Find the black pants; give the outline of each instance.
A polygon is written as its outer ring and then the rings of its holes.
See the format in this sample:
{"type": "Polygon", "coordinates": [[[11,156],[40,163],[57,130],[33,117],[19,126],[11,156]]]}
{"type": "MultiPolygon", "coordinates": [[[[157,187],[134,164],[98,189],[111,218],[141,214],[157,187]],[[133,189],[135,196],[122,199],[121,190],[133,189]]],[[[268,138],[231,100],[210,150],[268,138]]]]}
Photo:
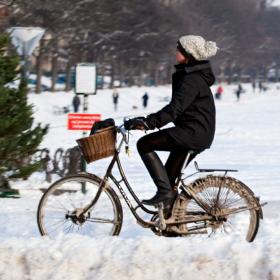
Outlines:
{"type": "MultiPolygon", "coordinates": [[[[177,146],[174,140],[165,130],[162,130],[157,132],[151,133],[139,139],[137,143],[138,153],[139,151],[140,156],[150,152],[157,151],[169,151],[170,154],[165,164],[165,168],[168,175],[171,187],[174,187],[176,180],[180,173],[189,149],[177,146]]],[[[192,155],[189,162],[196,156],[192,155]]]]}

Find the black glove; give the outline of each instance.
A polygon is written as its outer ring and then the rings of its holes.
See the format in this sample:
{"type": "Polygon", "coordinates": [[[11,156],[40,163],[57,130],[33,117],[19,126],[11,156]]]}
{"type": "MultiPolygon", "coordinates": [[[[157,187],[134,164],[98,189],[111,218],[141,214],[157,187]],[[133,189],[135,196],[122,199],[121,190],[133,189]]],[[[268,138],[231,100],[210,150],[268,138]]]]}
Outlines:
{"type": "Polygon", "coordinates": [[[126,130],[133,130],[140,129],[140,127],[141,127],[146,130],[150,129],[149,128],[145,120],[147,120],[143,117],[135,117],[137,118],[130,119],[124,122],[124,126],[126,130]]]}

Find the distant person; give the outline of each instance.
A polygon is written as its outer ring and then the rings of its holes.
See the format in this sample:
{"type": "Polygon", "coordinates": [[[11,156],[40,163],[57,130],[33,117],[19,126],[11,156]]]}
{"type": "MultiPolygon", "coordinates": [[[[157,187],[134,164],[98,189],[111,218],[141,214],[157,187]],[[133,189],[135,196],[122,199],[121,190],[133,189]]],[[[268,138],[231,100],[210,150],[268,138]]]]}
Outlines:
{"type": "Polygon", "coordinates": [[[218,87],[216,92],[215,95],[215,99],[219,99],[217,100],[221,99],[221,97],[223,92],[223,88],[220,84],[219,87],[218,87]]]}
{"type": "Polygon", "coordinates": [[[255,81],[253,81],[252,84],[253,93],[255,93],[256,85],[255,81]]]}
{"type": "Polygon", "coordinates": [[[263,84],[260,80],[258,84],[259,90],[259,92],[262,92],[264,90],[263,85],[263,84]]]}
{"type": "Polygon", "coordinates": [[[148,104],[148,102],[149,96],[147,92],[144,92],[146,93],[142,96],[143,104],[143,108],[146,108],[148,104]]]}
{"type": "Polygon", "coordinates": [[[240,96],[243,91],[244,93],[244,91],[241,84],[239,84],[237,90],[236,91],[237,101],[241,100],[240,99],[240,96]]]}
{"type": "Polygon", "coordinates": [[[78,95],[75,95],[72,101],[72,104],[74,109],[74,113],[77,113],[79,111],[79,107],[81,102],[80,103],[80,99],[78,95]]]}
{"type": "Polygon", "coordinates": [[[117,111],[118,102],[119,96],[118,92],[117,91],[115,87],[113,90],[112,99],[113,97],[114,110],[117,111]]]}

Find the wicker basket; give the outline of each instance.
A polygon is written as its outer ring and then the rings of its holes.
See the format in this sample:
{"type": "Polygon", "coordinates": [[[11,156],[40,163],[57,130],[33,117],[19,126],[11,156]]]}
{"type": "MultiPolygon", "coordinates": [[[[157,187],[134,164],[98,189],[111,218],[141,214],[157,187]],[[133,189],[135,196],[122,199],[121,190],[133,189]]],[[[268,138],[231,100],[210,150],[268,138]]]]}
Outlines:
{"type": "Polygon", "coordinates": [[[115,126],[110,126],[110,127],[98,130],[96,133],[88,137],[83,138],[76,140],[80,148],[87,163],[88,163],[107,157],[114,155],[115,151],[116,135],[116,131],[115,126]]]}

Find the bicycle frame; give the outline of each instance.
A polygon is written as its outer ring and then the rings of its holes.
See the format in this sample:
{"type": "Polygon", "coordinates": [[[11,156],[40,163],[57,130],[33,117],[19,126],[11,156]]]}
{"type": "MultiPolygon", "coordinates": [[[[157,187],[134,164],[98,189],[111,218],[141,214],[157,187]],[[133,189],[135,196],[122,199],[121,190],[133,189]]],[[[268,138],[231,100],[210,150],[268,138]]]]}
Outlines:
{"type": "MultiPolygon", "coordinates": [[[[83,213],[86,213],[98,200],[103,188],[106,188],[106,184],[109,178],[114,182],[129,208],[139,224],[144,227],[148,228],[154,226],[154,222],[148,222],[144,220],[137,214],[136,209],[140,208],[147,213],[153,215],[158,214],[158,211],[154,211],[150,210],[143,205],[135,193],[130,185],[122,167],[119,157],[120,151],[124,143],[128,144],[126,137],[126,132],[121,126],[116,129],[122,136],[122,138],[114,155],[112,160],[109,165],[101,183],[98,191],[95,197],[91,203],[84,209],[83,213]],[[123,182],[131,195],[137,204],[135,208],[129,199],[120,183],[123,182]],[[117,162],[117,166],[120,176],[121,174],[121,180],[118,181],[112,173],[113,167],[117,162]]],[[[176,183],[177,187],[181,181],[183,182],[181,175],[176,183]]],[[[198,221],[202,221],[206,220],[205,217],[197,218],[198,221]]],[[[208,209],[205,209],[206,213],[209,214],[208,209]]],[[[184,187],[183,189],[184,191],[189,194],[184,187]]],[[[185,163],[187,163],[188,158],[187,158],[185,163]]],[[[208,218],[209,221],[209,215],[208,218]]]]}
{"type": "Polygon", "coordinates": [[[149,214],[153,215],[159,212],[150,210],[143,205],[135,193],[130,185],[122,167],[119,157],[120,151],[124,143],[128,143],[126,136],[125,131],[121,126],[116,129],[122,136],[122,138],[110,163],[104,176],[99,189],[95,197],[89,205],[84,209],[83,213],[86,213],[98,200],[103,188],[105,188],[109,178],[114,182],[132,213],[136,219],[138,223],[144,227],[150,227],[154,226],[154,223],[145,221],[137,214],[136,210],[140,207],[144,211],[149,214]],[[135,208],[129,199],[120,183],[123,182],[137,204],[135,208]],[[118,181],[112,173],[113,167],[117,162],[117,166],[120,176],[121,174],[121,180],[118,181]]]}

